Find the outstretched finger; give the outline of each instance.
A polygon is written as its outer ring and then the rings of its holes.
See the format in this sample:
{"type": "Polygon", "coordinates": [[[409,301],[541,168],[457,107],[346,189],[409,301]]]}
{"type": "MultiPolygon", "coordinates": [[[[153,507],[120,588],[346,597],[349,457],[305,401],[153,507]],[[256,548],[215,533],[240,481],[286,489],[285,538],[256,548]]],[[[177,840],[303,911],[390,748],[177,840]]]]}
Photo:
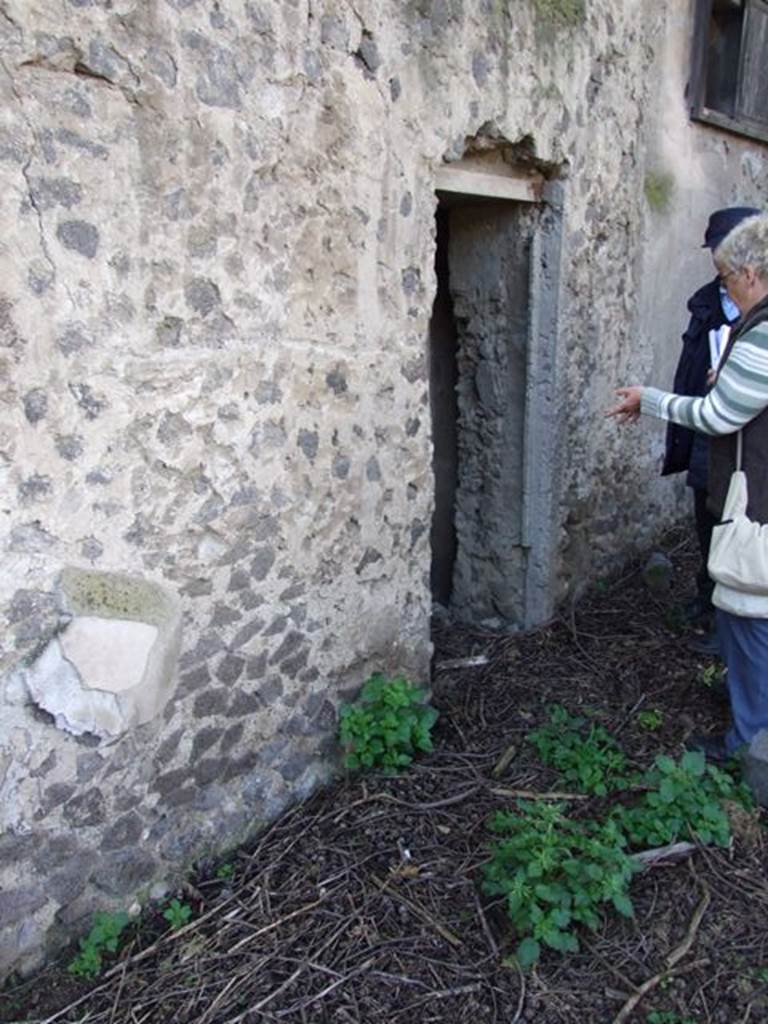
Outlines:
{"type": "Polygon", "coordinates": [[[608,417],[623,417],[628,411],[625,407],[623,402],[619,404],[612,407],[606,411],[605,416],[608,417]]]}
{"type": "Polygon", "coordinates": [[[608,410],[605,414],[606,417],[613,417],[618,418],[621,423],[628,422],[633,422],[639,419],[640,414],[638,410],[626,407],[623,403],[608,410]]]}

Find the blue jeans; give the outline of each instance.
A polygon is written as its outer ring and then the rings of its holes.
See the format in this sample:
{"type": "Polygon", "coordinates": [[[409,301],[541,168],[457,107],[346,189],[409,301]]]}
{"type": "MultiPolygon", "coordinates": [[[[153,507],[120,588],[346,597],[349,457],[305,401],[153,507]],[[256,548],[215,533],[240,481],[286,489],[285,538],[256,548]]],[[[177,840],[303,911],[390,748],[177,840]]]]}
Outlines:
{"type": "Polygon", "coordinates": [[[717,629],[720,653],[728,669],[727,679],[731,705],[732,724],[725,738],[727,753],[734,753],[739,746],[750,743],[758,731],[768,728],[768,619],[740,617],[717,608],[717,629]]]}

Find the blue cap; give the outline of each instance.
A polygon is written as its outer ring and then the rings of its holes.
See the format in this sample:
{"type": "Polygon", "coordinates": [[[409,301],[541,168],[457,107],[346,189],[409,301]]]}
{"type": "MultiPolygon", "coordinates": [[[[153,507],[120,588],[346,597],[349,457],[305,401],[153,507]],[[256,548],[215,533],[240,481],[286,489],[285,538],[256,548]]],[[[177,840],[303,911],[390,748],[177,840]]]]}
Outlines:
{"type": "Polygon", "coordinates": [[[702,247],[714,250],[739,223],[748,217],[762,213],[759,209],[751,207],[730,207],[713,212],[709,218],[706,230],[704,243],[702,247]]]}

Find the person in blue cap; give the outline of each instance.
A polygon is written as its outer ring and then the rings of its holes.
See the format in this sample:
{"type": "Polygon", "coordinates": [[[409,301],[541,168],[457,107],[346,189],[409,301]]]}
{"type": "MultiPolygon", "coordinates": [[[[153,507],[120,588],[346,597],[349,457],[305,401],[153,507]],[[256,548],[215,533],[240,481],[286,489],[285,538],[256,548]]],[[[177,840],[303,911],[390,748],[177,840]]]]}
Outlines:
{"type": "MultiPolygon", "coordinates": [[[[711,600],[713,584],[706,571],[712,528],[716,520],[707,507],[708,485],[708,437],[671,422],[667,428],[665,456],[661,472],[665,475],[686,471],[686,484],[692,489],[696,531],[702,560],[697,575],[697,596],[686,609],[688,620],[702,627],[705,632],[690,643],[698,653],[718,654],[717,636],[714,627],[714,610],[711,600]]],[[[718,275],[694,293],[687,302],[690,319],[682,338],[683,345],[673,382],[673,393],[686,396],[704,396],[708,389],[708,376],[727,342],[728,328],[739,318],[739,312],[718,275]]],[[[714,251],[736,225],[761,211],[751,207],[739,206],[716,210],[709,218],[702,247],[714,251]]]]}

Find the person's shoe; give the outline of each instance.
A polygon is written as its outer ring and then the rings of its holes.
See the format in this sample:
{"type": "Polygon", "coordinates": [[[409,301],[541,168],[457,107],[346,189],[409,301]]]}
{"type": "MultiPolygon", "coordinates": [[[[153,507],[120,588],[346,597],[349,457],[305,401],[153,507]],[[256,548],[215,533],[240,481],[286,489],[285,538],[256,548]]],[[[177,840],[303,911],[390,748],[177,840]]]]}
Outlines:
{"type": "Polygon", "coordinates": [[[685,742],[685,746],[688,750],[701,752],[705,755],[706,759],[720,765],[727,763],[730,759],[730,755],[727,752],[723,737],[698,734],[694,734],[685,742]]]}
{"type": "Polygon", "coordinates": [[[687,645],[693,652],[709,656],[719,656],[720,650],[717,634],[715,631],[709,633],[698,635],[693,637],[689,640],[687,645]]]}

